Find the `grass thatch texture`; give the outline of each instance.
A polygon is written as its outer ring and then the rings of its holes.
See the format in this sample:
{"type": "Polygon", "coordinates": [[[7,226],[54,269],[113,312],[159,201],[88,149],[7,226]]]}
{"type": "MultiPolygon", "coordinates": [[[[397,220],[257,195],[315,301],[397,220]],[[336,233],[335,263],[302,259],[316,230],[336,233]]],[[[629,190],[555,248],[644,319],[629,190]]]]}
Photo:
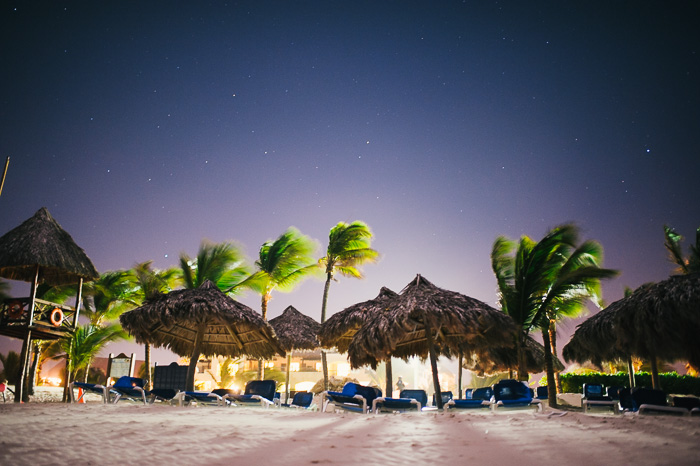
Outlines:
{"type": "Polygon", "coordinates": [[[195,336],[200,325],[207,326],[200,352],[206,356],[219,355],[237,357],[243,355],[256,358],[269,358],[277,354],[285,355],[284,349],[280,345],[271,326],[254,310],[234,300],[223,293],[210,281],[205,281],[199,288],[176,290],[166,294],[160,294],[142,306],[119,316],[121,324],[139,343],[149,343],[156,347],[164,347],[181,356],[190,356],[194,345],[195,336]]]}
{"type": "MultiPolygon", "coordinates": [[[[517,358],[517,352],[515,347],[491,347],[479,353],[473,353],[471,358],[467,356],[464,360],[463,367],[477,373],[479,376],[490,375],[511,370],[517,370],[518,363],[517,358]]],[[[530,373],[537,373],[545,371],[544,346],[528,335],[525,341],[525,348],[526,370],[530,373]]],[[[554,367],[555,371],[561,371],[565,368],[562,362],[556,357],[554,357],[554,367]]]]}
{"type": "Polygon", "coordinates": [[[275,331],[281,347],[286,351],[290,352],[295,349],[308,350],[312,350],[320,346],[317,336],[320,328],[320,324],[312,318],[301,313],[290,304],[281,315],[268,321],[275,331]]]}
{"type": "Polygon", "coordinates": [[[44,206],[30,218],[17,227],[0,237],[0,276],[8,279],[29,282],[34,280],[37,265],[39,269],[39,281],[51,285],[65,285],[79,282],[80,277],[87,281],[96,279],[99,275],[93,264],[82,248],[77,245],[72,238],[53,218],[44,206]]]}

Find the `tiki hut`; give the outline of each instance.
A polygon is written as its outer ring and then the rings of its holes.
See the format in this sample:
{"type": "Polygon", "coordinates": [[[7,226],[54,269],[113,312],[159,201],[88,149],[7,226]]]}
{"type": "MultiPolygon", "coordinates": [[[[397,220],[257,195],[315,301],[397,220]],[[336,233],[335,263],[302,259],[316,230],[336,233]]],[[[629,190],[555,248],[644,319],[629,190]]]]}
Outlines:
{"type": "MultiPolygon", "coordinates": [[[[510,371],[517,368],[518,364],[517,357],[517,352],[515,348],[501,347],[491,347],[487,351],[483,351],[479,354],[473,353],[470,358],[465,359],[462,367],[477,373],[479,376],[492,375],[497,373],[510,371]]],[[[525,342],[526,371],[533,373],[543,372],[545,369],[545,351],[544,346],[528,335],[525,342]]],[[[554,357],[554,367],[555,371],[561,371],[565,368],[561,361],[556,357],[554,357]]]]}
{"type": "MultiPolygon", "coordinates": [[[[353,305],[333,315],[322,324],[318,336],[323,347],[335,347],[340,353],[346,353],[352,339],[363,324],[369,320],[376,312],[385,312],[389,302],[399,295],[386,287],[382,287],[376,298],[353,305]]],[[[393,384],[391,357],[386,359],[386,391],[388,397],[391,392],[393,384]]]]}
{"type": "Polygon", "coordinates": [[[318,348],[320,344],[317,336],[320,328],[320,324],[312,318],[301,313],[290,304],[281,315],[270,320],[269,323],[275,331],[280,345],[287,355],[285,399],[287,403],[289,402],[290,390],[290,374],[291,358],[293,350],[312,350],[318,348]]]}
{"type": "MultiPolygon", "coordinates": [[[[458,293],[439,288],[418,274],[415,279],[404,288],[400,295],[386,304],[387,312],[377,313],[358,330],[349,347],[349,357],[352,368],[367,365],[376,368],[377,363],[392,356],[404,359],[415,356],[425,359],[430,358],[435,393],[441,393],[437,370],[437,356],[442,355],[450,357],[459,354],[481,353],[491,346],[511,346],[517,329],[511,318],[480,301],[458,293]]],[[[443,406],[439,395],[436,399],[439,409],[443,406]]]]}
{"type": "Polygon", "coordinates": [[[570,343],[564,347],[564,358],[580,361],[590,360],[598,364],[602,361],[633,355],[650,361],[652,370],[652,383],[655,388],[659,387],[657,360],[686,360],[695,366],[700,365],[700,316],[700,274],[674,276],[655,284],[647,285],[638,289],[631,295],[616,302],[579,326],[570,343]],[[595,355],[592,350],[597,350],[600,355],[595,355]],[[591,319],[596,319],[589,325],[591,319]]]}
{"type": "Polygon", "coordinates": [[[99,275],[89,258],[73,239],[53,218],[44,206],[29,219],[0,238],[0,277],[31,283],[30,296],[26,298],[12,299],[3,304],[0,314],[0,334],[22,339],[21,370],[18,386],[15,392],[16,401],[27,400],[28,395],[26,391],[28,366],[31,359],[31,339],[52,340],[60,338],[77,325],[80,308],[83,281],[95,280],[99,275]],[[41,282],[52,286],[77,284],[76,307],[53,303],[36,298],[36,289],[41,282]]]}
{"type": "Polygon", "coordinates": [[[164,347],[181,356],[188,356],[190,360],[187,384],[187,390],[194,390],[194,375],[197,362],[202,354],[209,356],[217,354],[231,357],[246,356],[256,358],[269,358],[277,354],[284,354],[284,350],[280,345],[271,326],[254,310],[234,300],[223,293],[211,282],[207,280],[199,288],[177,290],[157,296],[138,308],[124,313],[120,317],[121,325],[140,343],[149,343],[156,347],[164,347]]]}

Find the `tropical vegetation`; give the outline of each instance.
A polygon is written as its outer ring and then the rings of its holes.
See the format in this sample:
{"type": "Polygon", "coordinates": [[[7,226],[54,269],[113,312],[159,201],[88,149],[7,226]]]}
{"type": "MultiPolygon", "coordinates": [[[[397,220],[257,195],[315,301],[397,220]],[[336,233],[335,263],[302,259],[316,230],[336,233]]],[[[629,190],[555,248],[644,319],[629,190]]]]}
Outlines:
{"type": "MultiPolygon", "coordinates": [[[[545,350],[545,363],[548,380],[554,380],[554,372],[552,342],[556,342],[555,322],[563,318],[576,316],[585,310],[585,302],[590,301],[599,307],[601,303],[600,280],[618,275],[616,271],[602,268],[602,245],[592,240],[579,244],[579,230],[574,224],[565,224],[551,229],[538,243],[525,235],[516,243],[502,236],[496,239],[491,252],[492,268],[497,278],[501,310],[512,317],[521,329],[515,343],[518,364],[517,375],[520,380],[527,380],[528,375],[525,364],[524,349],[526,336],[535,328],[541,329],[545,350]]],[[[556,406],[556,389],[548,390],[550,406],[556,406]]]]}

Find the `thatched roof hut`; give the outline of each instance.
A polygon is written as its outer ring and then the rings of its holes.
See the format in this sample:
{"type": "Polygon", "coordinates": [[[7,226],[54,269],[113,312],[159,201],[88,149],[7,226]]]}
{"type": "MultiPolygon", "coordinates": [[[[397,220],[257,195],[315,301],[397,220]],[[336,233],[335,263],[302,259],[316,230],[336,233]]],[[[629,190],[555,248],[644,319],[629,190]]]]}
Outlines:
{"type": "Polygon", "coordinates": [[[320,325],[317,321],[312,318],[301,313],[297,309],[290,305],[285,309],[281,315],[270,320],[269,323],[274,329],[280,345],[286,352],[290,352],[296,349],[307,350],[313,350],[320,346],[317,335],[319,331],[320,325]]]}
{"type": "Polygon", "coordinates": [[[277,340],[273,329],[257,312],[225,295],[211,282],[207,280],[199,288],[176,290],[166,294],[161,294],[147,301],[143,306],[124,313],[120,317],[121,325],[140,343],[149,343],[156,347],[164,347],[179,355],[190,357],[191,374],[188,372],[188,390],[193,389],[194,369],[200,354],[211,355],[216,354],[235,357],[243,355],[256,358],[269,358],[277,354],[284,354],[284,350],[277,340]]]}
{"type": "Polygon", "coordinates": [[[0,238],[0,277],[27,282],[33,282],[39,267],[39,282],[51,285],[65,285],[79,282],[81,278],[88,281],[98,278],[99,274],[83,249],[78,246],[67,232],[65,232],[44,206],[29,219],[0,238]]]}
{"type": "Polygon", "coordinates": [[[658,387],[658,371],[656,367],[657,358],[665,360],[687,360],[695,366],[700,366],[700,277],[699,274],[673,276],[656,284],[646,285],[636,290],[632,295],[615,302],[599,313],[580,324],[570,342],[564,348],[564,358],[582,363],[589,360],[599,365],[603,361],[633,355],[650,361],[652,366],[652,383],[658,387]]]}
{"type": "Polygon", "coordinates": [[[321,326],[318,336],[323,347],[336,347],[340,353],[347,352],[352,338],[362,325],[367,321],[377,312],[385,311],[389,302],[399,295],[386,287],[382,287],[376,298],[353,305],[329,317],[321,326]]]}
{"type": "MultiPolygon", "coordinates": [[[[393,356],[406,359],[414,355],[424,359],[430,357],[435,392],[439,394],[440,388],[437,373],[437,359],[438,355],[453,356],[461,352],[468,354],[481,351],[490,346],[513,346],[516,326],[510,317],[473,298],[437,287],[418,274],[415,279],[404,288],[400,295],[386,304],[386,312],[377,313],[359,329],[353,338],[348,351],[352,367],[367,365],[376,368],[378,362],[393,356]]],[[[437,397],[438,407],[441,408],[441,398],[437,397]]]]}
{"type": "Polygon", "coordinates": [[[320,324],[312,318],[301,313],[297,309],[290,305],[284,311],[281,315],[268,321],[275,331],[281,347],[287,352],[285,400],[289,400],[290,386],[291,355],[293,350],[313,350],[320,346],[317,336],[320,328],[320,324]]]}
{"type": "MultiPolygon", "coordinates": [[[[516,348],[498,347],[492,347],[487,350],[483,351],[479,354],[473,353],[471,358],[466,358],[463,365],[464,368],[475,372],[480,376],[487,374],[491,375],[501,372],[505,372],[513,369],[517,369],[518,364],[516,348]]],[[[544,346],[528,335],[525,341],[525,347],[526,369],[529,373],[537,373],[545,370],[545,351],[544,346]]],[[[565,367],[558,357],[554,357],[554,367],[555,371],[562,371],[565,367]]]]}

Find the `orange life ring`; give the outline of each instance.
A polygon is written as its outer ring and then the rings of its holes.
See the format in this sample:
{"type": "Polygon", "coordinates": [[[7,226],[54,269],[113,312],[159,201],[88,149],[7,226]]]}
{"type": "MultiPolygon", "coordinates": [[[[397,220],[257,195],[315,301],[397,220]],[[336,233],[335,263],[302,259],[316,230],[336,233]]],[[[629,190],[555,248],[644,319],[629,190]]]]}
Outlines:
{"type": "Polygon", "coordinates": [[[59,308],[55,308],[51,311],[49,319],[52,325],[58,327],[61,325],[64,316],[62,310],[59,308]]]}
{"type": "Polygon", "coordinates": [[[24,304],[20,301],[16,300],[9,303],[7,313],[8,311],[8,316],[12,319],[16,319],[20,318],[23,314],[24,310],[24,304]]]}

